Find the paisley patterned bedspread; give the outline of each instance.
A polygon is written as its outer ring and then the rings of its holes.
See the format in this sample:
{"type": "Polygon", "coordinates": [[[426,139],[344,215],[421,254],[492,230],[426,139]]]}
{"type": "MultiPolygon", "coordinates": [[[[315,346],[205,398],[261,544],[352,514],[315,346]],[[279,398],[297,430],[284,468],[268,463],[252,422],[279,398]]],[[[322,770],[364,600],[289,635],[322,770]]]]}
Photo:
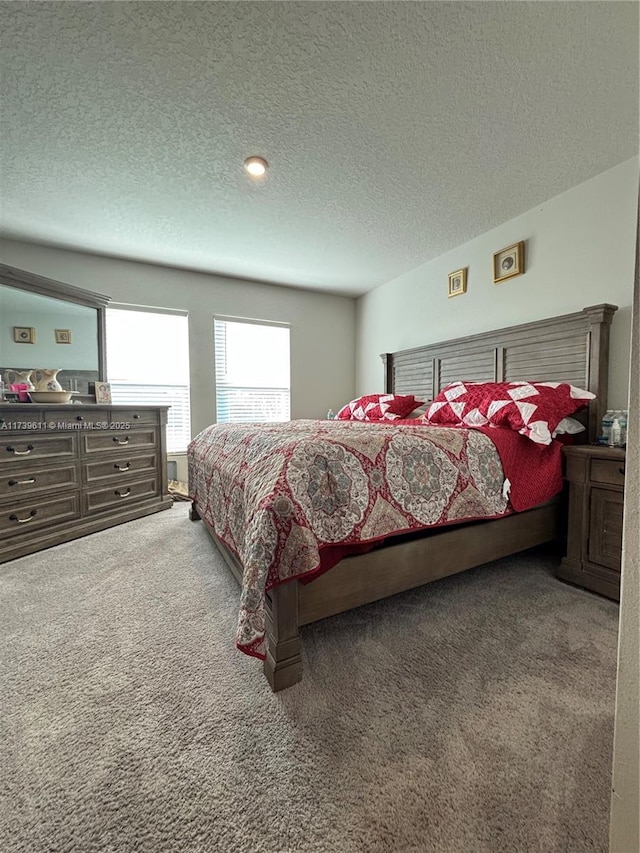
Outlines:
{"type": "Polygon", "coordinates": [[[469,519],[496,518],[511,511],[504,493],[505,475],[495,444],[482,431],[410,424],[301,420],[275,424],[221,424],[208,427],[191,442],[188,451],[190,497],[197,501],[199,512],[241,561],[244,572],[236,645],[247,654],[264,657],[265,591],[283,581],[317,571],[321,565],[321,549],[337,544],[372,542],[396,534],[469,519]]]}

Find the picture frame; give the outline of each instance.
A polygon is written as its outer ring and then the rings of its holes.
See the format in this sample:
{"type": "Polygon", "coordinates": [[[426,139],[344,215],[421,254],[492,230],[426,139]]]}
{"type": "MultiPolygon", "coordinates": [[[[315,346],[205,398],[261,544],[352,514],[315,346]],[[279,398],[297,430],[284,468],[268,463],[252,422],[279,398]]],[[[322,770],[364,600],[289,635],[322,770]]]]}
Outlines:
{"type": "Polygon", "coordinates": [[[97,404],[112,404],[112,398],[110,384],[105,382],[95,382],[95,399],[97,404]]]}
{"type": "Polygon", "coordinates": [[[65,329],[55,329],[55,340],[56,344],[71,344],[71,330],[65,329]]]}
{"type": "Polygon", "coordinates": [[[525,270],[524,247],[524,241],[520,241],[497,252],[493,255],[493,279],[494,283],[498,283],[510,278],[523,274],[525,270]]]}
{"type": "Polygon", "coordinates": [[[448,297],[460,295],[467,292],[467,274],[468,268],[463,268],[453,272],[448,275],[448,297]]]}
{"type": "Polygon", "coordinates": [[[14,343],[35,344],[35,327],[16,327],[13,327],[14,343]]]}

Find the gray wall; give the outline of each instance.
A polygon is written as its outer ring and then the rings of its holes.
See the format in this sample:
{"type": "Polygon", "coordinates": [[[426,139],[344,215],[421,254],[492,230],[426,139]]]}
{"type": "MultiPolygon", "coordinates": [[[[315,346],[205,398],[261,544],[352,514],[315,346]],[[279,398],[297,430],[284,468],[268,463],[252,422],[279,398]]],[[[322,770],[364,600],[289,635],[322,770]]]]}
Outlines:
{"type": "Polygon", "coordinates": [[[612,325],[609,405],[614,408],[627,408],[631,313],[634,265],[638,158],[633,158],[436,259],[380,287],[357,300],[356,393],[372,393],[383,389],[379,354],[581,310],[585,306],[607,302],[620,306],[612,325]],[[526,240],[526,274],[494,285],[492,274],[492,253],[521,240],[526,240]],[[447,298],[447,274],[463,267],[469,267],[467,294],[447,298]]]}
{"type": "Polygon", "coordinates": [[[354,397],[354,347],[355,301],[349,298],[228,278],[62,250],[9,240],[0,240],[0,255],[2,262],[90,290],[109,295],[114,302],[186,310],[189,315],[192,433],[196,433],[215,420],[215,394],[213,352],[213,314],[286,322],[291,324],[291,418],[323,418],[330,407],[335,410],[354,397]]]}

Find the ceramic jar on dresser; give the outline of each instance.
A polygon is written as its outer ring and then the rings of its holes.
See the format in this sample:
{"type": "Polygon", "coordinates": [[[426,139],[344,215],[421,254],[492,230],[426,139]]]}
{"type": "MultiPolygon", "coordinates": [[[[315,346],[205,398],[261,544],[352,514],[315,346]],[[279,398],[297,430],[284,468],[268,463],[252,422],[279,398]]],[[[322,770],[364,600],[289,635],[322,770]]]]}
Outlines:
{"type": "Polygon", "coordinates": [[[171,507],[172,501],[167,493],[166,430],[167,408],[151,406],[41,405],[0,403],[0,563],[106,528],[171,507]]]}

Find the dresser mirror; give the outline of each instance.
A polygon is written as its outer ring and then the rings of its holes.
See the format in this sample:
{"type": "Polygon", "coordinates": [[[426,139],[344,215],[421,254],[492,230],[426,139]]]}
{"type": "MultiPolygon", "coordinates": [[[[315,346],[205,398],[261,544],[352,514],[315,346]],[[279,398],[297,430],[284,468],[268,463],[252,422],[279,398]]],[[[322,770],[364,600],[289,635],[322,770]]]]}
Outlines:
{"type": "Polygon", "coordinates": [[[64,389],[75,392],[74,399],[88,401],[89,383],[106,379],[105,334],[105,312],[109,297],[91,292],[6,265],[0,265],[0,377],[5,381],[5,391],[11,383],[32,382],[45,371],[56,373],[56,379],[64,389]]]}

